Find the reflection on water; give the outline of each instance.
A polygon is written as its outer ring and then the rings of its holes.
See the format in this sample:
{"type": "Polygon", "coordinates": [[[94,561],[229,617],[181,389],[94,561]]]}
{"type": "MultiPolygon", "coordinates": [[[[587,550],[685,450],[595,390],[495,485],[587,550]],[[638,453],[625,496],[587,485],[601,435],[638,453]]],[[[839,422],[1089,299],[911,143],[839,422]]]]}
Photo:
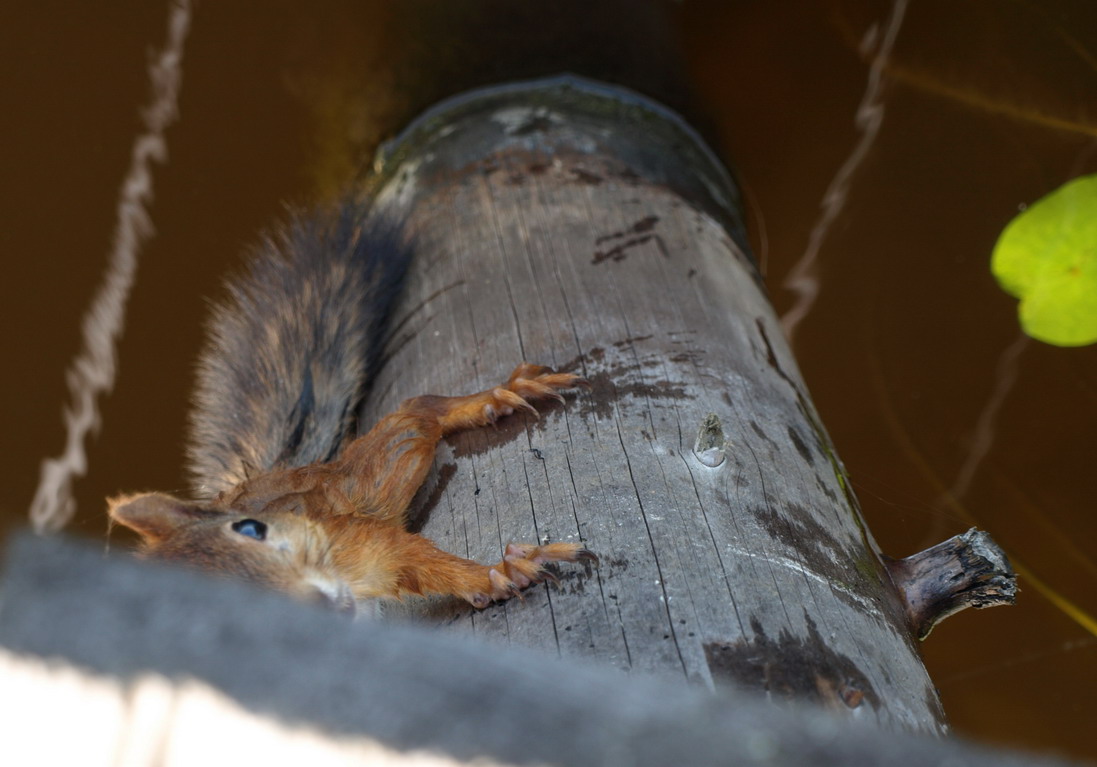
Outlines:
{"type": "MultiPolygon", "coordinates": [[[[1023,333],[1001,353],[994,370],[993,387],[976,421],[968,452],[947,492],[947,498],[942,498],[937,504],[962,502],[969,490],[978,470],[994,445],[996,433],[996,420],[1017,379],[1021,355],[1031,340],[1023,333]]],[[[931,541],[937,538],[931,535],[931,541]]]]}
{"type": "Polygon", "coordinates": [[[855,123],[860,134],[850,154],[842,164],[824,192],[821,204],[822,212],[812,227],[804,253],[790,269],[781,286],[795,296],[791,307],[780,315],[781,328],[790,342],[795,342],[795,330],[814,306],[820,287],[817,263],[819,253],[828,232],[842,212],[848,199],[851,180],[871,149],[878,135],[884,116],[882,92],[883,76],[906,11],[907,0],[893,0],[890,16],[882,32],[877,24],[869,26],[859,50],[871,59],[868,69],[868,84],[855,113],[855,123]]]}
{"type": "MultiPolygon", "coordinates": [[[[909,4],[883,73],[880,95],[887,117],[847,183],[846,202],[812,252],[822,290],[796,331],[796,353],[816,404],[851,475],[874,535],[887,552],[901,557],[977,522],[1028,569],[1017,607],[956,616],[935,630],[923,651],[957,730],[996,741],[1096,756],[1090,731],[1097,714],[1097,642],[1085,625],[1097,611],[1094,433],[1097,420],[1097,347],[1058,350],[1032,341],[1017,346],[1016,302],[999,290],[988,269],[996,236],[1018,210],[1072,177],[1097,170],[1097,5],[1087,0],[981,3],[922,0],[909,4]]],[[[89,445],[90,473],[75,485],[79,511],[72,528],[101,540],[105,526],[102,498],[122,490],[180,487],[185,409],[205,306],[240,249],[288,201],[312,197],[331,177],[350,172],[387,124],[426,105],[428,93],[384,63],[413,50],[421,22],[458,30],[465,44],[418,54],[456,71],[495,43],[512,52],[476,72],[481,80],[512,75],[526,40],[501,21],[497,29],[461,5],[442,2],[364,3],[345,1],[310,10],[287,2],[200,5],[188,40],[186,82],[180,96],[183,120],[167,132],[173,161],[157,171],[156,238],[148,241],[124,339],[116,391],[103,402],[102,434],[89,445]],[[388,118],[370,123],[357,96],[388,118]]],[[[133,1],[123,22],[79,5],[27,4],[0,28],[5,81],[0,97],[5,175],[0,232],[11,269],[1,310],[10,352],[5,382],[7,475],[0,504],[4,526],[25,519],[41,460],[65,441],[56,410],[67,397],[63,373],[77,351],[77,328],[106,267],[117,189],[141,126],[134,107],[147,101],[147,50],[162,38],[167,8],[133,1]]],[[[706,110],[700,120],[736,166],[752,206],[750,221],[765,220],[767,272],[777,310],[789,311],[795,298],[781,288],[809,244],[827,190],[862,137],[854,124],[874,59],[858,50],[866,30],[886,22],[895,7],[886,0],[689,1],[665,6],[681,20],[690,70],[706,110]]],[[[643,68],[656,96],[673,101],[655,77],[666,52],[635,58],[603,50],[615,63],[595,73],[613,80],[620,69],[643,68]]],[[[524,4],[525,23],[538,23],[544,4],[524,4]]],[[[575,54],[597,63],[596,47],[575,54]]],[[[591,24],[615,22],[609,11],[591,24]]],[[[659,14],[638,21],[658,26],[659,14]]]]}
{"type": "Polygon", "coordinates": [[[168,158],[164,131],[177,117],[177,98],[180,85],[183,47],[190,21],[190,8],[188,0],[176,0],[170,11],[167,43],[148,69],[153,92],[151,105],[142,113],[148,131],[138,136],[134,144],[130,168],[123,181],[118,201],[116,226],[105,275],[82,322],[84,347],[68,369],[66,377],[72,399],[63,412],[67,433],[64,452],[57,458],[44,460],[41,467],[41,478],[29,511],[30,521],[36,532],[55,532],[69,522],[77,510],[72,491],[73,481],[87,472],[85,441],[101,424],[97,398],[113,389],[116,369],[115,343],[124,328],[125,310],[136,272],[141,246],[155,232],[145,206],[154,197],[150,160],[162,163],[168,158]]]}

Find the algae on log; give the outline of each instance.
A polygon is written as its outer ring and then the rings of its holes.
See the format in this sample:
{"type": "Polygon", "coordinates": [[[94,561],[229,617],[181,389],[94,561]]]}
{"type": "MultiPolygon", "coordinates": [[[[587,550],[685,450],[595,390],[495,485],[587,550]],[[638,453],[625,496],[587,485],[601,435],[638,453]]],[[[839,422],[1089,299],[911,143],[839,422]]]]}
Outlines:
{"type": "Polygon", "coordinates": [[[415,262],[388,341],[386,361],[363,412],[363,429],[411,395],[469,393],[499,384],[523,360],[583,374],[593,385],[558,405],[540,406],[540,419],[522,413],[446,440],[436,460],[433,483],[420,494],[420,529],[447,550],[484,562],[496,561],[509,541],[583,541],[602,559],[599,569],[559,566],[560,584],[530,589],[519,599],[478,611],[450,602],[415,601],[406,610],[470,632],[619,668],[681,675],[710,686],[726,680],[774,695],[813,700],[889,727],[943,733],[944,716],[903,610],[779,328],[746,246],[736,188],[703,142],[676,116],[636,95],[568,77],[482,90],[441,104],[414,124],[381,157],[375,214],[399,223],[414,242],[415,262]]]}

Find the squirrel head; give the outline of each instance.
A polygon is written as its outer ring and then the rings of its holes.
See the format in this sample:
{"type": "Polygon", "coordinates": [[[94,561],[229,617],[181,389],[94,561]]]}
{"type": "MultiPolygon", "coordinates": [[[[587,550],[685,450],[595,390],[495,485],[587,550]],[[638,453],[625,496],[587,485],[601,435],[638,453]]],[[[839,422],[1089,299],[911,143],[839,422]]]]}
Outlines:
{"type": "Polygon", "coordinates": [[[113,498],[108,501],[110,518],[141,536],[141,555],[196,567],[214,574],[238,578],[281,591],[302,600],[321,603],[344,612],[355,612],[355,600],[349,587],[338,575],[330,556],[331,545],[322,527],[288,506],[275,504],[263,509],[240,510],[218,504],[202,505],[159,493],[147,493],[113,498]]]}

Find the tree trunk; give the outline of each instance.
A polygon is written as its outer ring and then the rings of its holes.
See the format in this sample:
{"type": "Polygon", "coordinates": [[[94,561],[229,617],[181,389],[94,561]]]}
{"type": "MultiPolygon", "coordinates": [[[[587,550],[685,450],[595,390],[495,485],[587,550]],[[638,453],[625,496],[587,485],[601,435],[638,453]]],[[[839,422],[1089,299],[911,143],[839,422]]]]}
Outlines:
{"type": "Polygon", "coordinates": [[[416,260],[395,321],[383,369],[363,414],[364,428],[408,397],[421,393],[462,394],[496,385],[522,360],[582,373],[592,385],[558,406],[542,407],[540,419],[515,414],[491,428],[458,435],[438,452],[434,485],[420,494],[422,532],[450,551],[482,561],[494,561],[508,541],[584,541],[602,560],[598,570],[560,567],[561,585],[531,589],[524,597],[477,612],[453,603],[419,602],[406,609],[469,632],[621,668],[682,675],[707,686],[729,681],[776,696],[810,699],[893,728],[939,733],[945,729],[943,713],[904,612],[786,343],[747,250],[735,187],[709,150],[676,116],[635,95],[568,78],[480,91],[442,104],[414,123],[384,156],[376,214],[401,222],[415,242],[416,260]]]}

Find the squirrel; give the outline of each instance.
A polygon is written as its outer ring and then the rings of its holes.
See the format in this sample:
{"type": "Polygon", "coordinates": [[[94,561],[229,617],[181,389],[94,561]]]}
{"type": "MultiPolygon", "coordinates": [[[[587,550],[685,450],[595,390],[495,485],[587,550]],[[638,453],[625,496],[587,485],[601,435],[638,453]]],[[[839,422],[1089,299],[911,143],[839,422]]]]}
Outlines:
{"type": "Polygon", "coordinates": [[[249,269],[227,282],[228,299],[215,306],[200,361],[188,452],[195,501],[158,493],[131,494],[108,499],[110,519],[138,533],[140,554],[241,578],[343,611],[377,613],[383,600],[426,594],[453,595],[481,608],[555,576],[544,565],[551,562],[598,561],[594,554],[578,543],[508,544],[500,562],[488,566],[442,551],[430,540],[407,529],[407,509],[430,469],[438,442],[449,433],[488,425],[516,411],[537,412],[531,403],[547,399],[563,400],[560,392],[587,384],[578,376],[524,363],[517,366],[503,385],[465,397],[419,396],[408,399],[361,437],[351,440],[355,413],[376,370],[384,325],[409,257],[395,226],[367,222],[368,202],[351,196],[330,209],[311,212],[291,211],[287,222],[266,235],[251,255],[249,269]]]}

